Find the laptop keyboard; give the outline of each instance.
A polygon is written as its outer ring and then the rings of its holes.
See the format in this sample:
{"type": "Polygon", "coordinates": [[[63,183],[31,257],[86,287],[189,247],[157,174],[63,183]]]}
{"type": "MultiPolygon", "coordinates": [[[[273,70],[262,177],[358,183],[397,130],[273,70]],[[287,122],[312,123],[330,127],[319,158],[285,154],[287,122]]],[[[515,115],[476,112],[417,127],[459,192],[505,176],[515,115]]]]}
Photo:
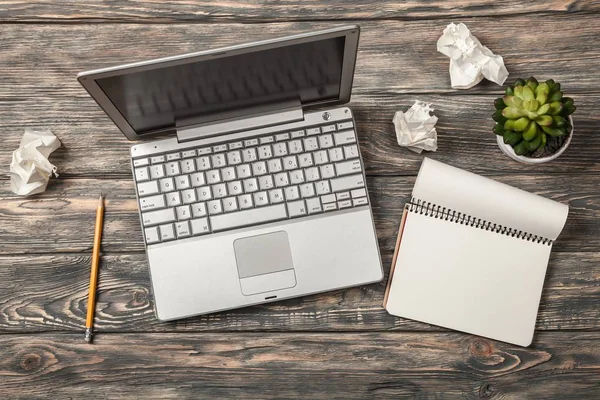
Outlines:
{"type": "Polygon", "coordinates": [[[356,136],[352,120],[285,132],[209,146],[197,147],[133,160],[134,172],[146,244],[153,244],[277,221],[297,218],[349,208],[367,205],[368,201],[356,136]]]}

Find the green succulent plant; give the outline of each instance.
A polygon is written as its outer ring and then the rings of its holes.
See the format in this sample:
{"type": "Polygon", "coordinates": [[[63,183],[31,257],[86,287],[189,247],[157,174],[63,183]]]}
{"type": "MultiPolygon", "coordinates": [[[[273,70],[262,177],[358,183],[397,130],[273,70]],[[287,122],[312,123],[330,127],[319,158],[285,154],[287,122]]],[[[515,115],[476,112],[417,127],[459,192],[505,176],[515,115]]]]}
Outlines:
{"type": "Polygon", "coordinates": [[[495,112],[492,117],[497,123],[493,129],[494,133],[503,137],[503,142],[513,147],[516,155],[527,155],[545,147],[548,140],[548,136],[555,137],[565,136],[572,128],[568,117],[574,112],[576,108],[571,97],[563,97],[560,84],[551,79],[541,83],[532,77],[526,81],[520,78],[515,81],[514,85],[507,87],[504,96],[495,100],[495,112]]]}

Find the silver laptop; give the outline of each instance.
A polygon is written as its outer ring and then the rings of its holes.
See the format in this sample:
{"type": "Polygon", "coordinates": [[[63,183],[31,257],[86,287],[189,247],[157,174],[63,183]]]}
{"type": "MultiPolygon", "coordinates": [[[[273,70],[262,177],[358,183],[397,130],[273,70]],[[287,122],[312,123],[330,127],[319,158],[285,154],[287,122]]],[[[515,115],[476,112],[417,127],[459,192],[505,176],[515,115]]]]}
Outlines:
{"type": "Polygon", "coordinates": [[[380,281],[383,274],[353,114],[349,108],[336,106],[349,101],[359,38],[359,26],[344,27],[80,73],[77,79],[127,137],[140,143],[131,146],[132,168],[155,301],[155,313],[160,320],[171,320],[380,281]],[[167,138],[149,140],[160,134],[167,138]]]}

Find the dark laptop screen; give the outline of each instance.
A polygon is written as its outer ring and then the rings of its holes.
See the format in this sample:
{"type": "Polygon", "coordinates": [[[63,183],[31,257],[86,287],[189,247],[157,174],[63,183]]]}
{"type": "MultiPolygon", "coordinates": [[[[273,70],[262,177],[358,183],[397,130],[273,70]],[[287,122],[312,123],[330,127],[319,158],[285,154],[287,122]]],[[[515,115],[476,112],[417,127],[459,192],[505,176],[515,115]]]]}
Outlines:
{"type": "Polygon", "coordinates": [[[328,39],[212,59],[117,76],[97,79],[97,83],[136,132],[141,134],[160,128],[174,127],[176,120],[243,108],[298,100],[303,104],[335,99],[339,97],[345,41],[344,37],[328,39]]]}

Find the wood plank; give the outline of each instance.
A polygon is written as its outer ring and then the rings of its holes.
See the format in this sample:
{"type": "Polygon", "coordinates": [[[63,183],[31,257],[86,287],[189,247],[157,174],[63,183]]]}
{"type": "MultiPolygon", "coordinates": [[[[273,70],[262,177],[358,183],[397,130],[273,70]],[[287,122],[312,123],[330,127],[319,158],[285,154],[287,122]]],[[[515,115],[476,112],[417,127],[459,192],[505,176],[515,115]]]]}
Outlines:
{"type": "Polygon", "coordinates": [[[0,361],[0,394],[4,397],[22,396],[31,397],[83,397],[93,393],[94,397],[175,398],[321,398],[355,399],[370,398],[434,398],[571,399],[598,398],[600,394],[600,333],[543,333],[538,335],[532,348],[520,348],[458,333],[303,334],[267,333],[245,334],[115,334],[98,337],[94,345],[85,344],[80,334],[2,335],[0,341],[4,356],[0,361]]]}
{"type": "Polygon", "coordinates": [[[92,3],[81,0],[51,3],[22,0],[14,0],[3,6],[3,12],[0,16],[0,22],[90,22],[113,22],[118,21],[160,23],[185,22],[222,22],[226,21],[247,22],[264,22],[297,20],[402,19],[437,17],[443,14],[446,18],[455,17],[492,16],[538,13],[591,11],[598,11],[600,7],[597,2],[568,0],[534,1],[516,0],[501,2],[490,0],[465,0],[450,4],[441,0],[396,2],[388,0],[374,2],[367,0],[354,1],[350,3],[340,0],[320,2],[314,0],[304,1],[267,2],[254,0],[242,3],[227,1],[214,2],[199,0],[180,2],[157,2],[146,0],[113,1],[103,0],[92,3]]]}
{"type": "MultiPolygon", "coordinates": [[[[487,175],[502,173],[570,173],[580,175],[600,173],[600,135],[595,134],[600,122],[600,115],[587,111],[600,108],[600,96],[587,94],[574,96],[579,108],[575,123],[576,131],[569,149],[557,160],[543,165],[525,166],[510,159],[501,153],[496,144],[496,136],[491,132],[494,122],[491,118],[494,96],[398,95],[359,94],[354,96],[350,105],[355,113],[360,144],[369,175],[416,175],[423,156],[397,146],[392,118],[396,110],[407,110],[417,98],[423,101],[431,102],[439,119],[437,126],[439,147],[437,151],[426,155],[456,166],[487,175]]],[[[24,127],[50,127],[63,143],[63,147],[51,155],[51,161],[57,166],[60,177],[78,177],[131,178],[129,151],[131,144],[90,98],[71,97],[57,99],[47,98],[0,102],[0,129],[8,132],[0,153],[0,164],[9,165],[12,155],[12,151],[18,147],[24,127]]],[[[8,168],[0,172],[0,178],[8,179],[8,168]]]]}
{"type": "MultiPolygon", "coordinates": [[[[102,257],[95,328],[100,335],[111,332],[272,331],[441,331],[445,329],[391,316],[381,306],[391,260],[391,254],[384,254],[383,260],[386,277],[382,283],[289,300],[167,323],[156,320],[153,309],[154,303],[145,254],[107,254],[102,257]]],[[[90,262],[89,255],[67,254],[0,256],[0,333],[14,333],[60,331],[81,332],[85,323],[90,262]]],[[[537,330],[600,330],[600,252],[588,253],[554,253],[551,257],[536,326],[537,330]]]]}
{"type": "MultiPolygon", "coordinates": [[[[107,205],[104,230],[103,247],[104,252],[143,252],[142,236],[133,185],[131,180],[53,179],[46,193],[28,198],[18,197],[9,192],[9,185],[0,185],[0,217],[4,223],[0,227],[0,254],[17,254],[63,252],[87,252],[91,250],[97,195],[101,192],[107,194],[107,205]]],[[[600,175],[591,175],[574,178],[568,175],[539,176],[531,175],[500,175],[494,179],[570,205],[571,209],[565,228],[553,249],[558,252],[573,251],[597,251],[600,245],[600,194],[597,189],[600,185],[600,175]]],[[[403,206],[408,199],[414,185],[415,177],[370,177],[367,182],[372,202],[380,246],[383,252],[392,253],[403,206]]]]}

